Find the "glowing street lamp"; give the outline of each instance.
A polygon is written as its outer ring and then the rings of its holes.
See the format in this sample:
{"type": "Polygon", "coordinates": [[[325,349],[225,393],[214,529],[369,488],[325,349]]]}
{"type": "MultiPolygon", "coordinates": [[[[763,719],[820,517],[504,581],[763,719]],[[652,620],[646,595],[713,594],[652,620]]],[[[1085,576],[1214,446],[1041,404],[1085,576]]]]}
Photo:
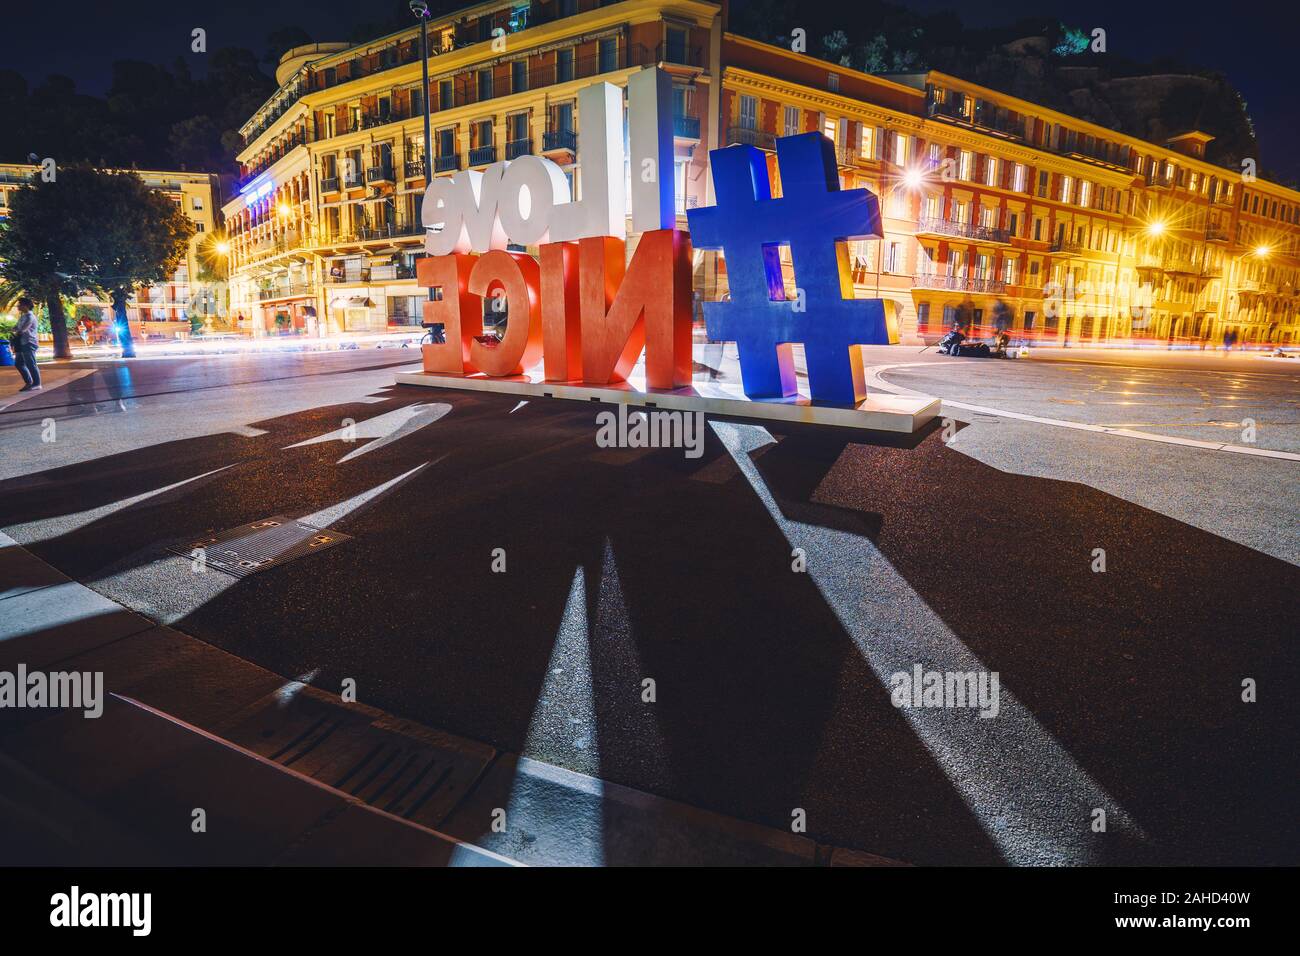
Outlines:
{"type": "Polygon", "coordinates": [[[1161,236],[1165,232],[1166,226],[1164,222],[1160,220],[1155,220],[1147,224],[1146,229],[1146,233],[1153,238],[1161,236]]]}
{"type": "Polygon", "coordinates": [[[925,179],[923,171],[917,168],[910,168],[905,171],[903,178],[903,182],[906,187],[910,189],[918,189],[925,179]]]}
{"type": "Polygon", "coordinates": [[[228,242],[224,240],[220,240],[215,243],[215,251],[218,255],[225,256],[229,254],[230,246],[228,242]]]}
{"type": "Polygon", "coordinates": [[[1262,244],[1254,248],[1254,254],[1260,258],[1267,258],[1271,253],[1271,247],[1266,244],[1262,244]]]}

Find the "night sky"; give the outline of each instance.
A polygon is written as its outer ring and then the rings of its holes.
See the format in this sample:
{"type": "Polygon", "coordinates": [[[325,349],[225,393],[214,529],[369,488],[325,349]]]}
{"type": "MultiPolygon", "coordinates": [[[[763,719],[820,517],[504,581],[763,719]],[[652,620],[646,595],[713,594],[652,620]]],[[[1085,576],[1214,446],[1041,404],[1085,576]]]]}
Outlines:
{"type": "MultiPolygon", "coordinates": [[[[1300,126],[1294,76],[1300,23],[1300,4],[1259,4],[1139,3],[1132,0],[1025,0],[1018,4],[955,4],[950,0],[901,0],[903,5],[924,13],[957,7],[964,22],[977,27],[1014,21],[1019,14],[1052,15],[1073,26],[1106,28],[1109,51],[1142,60],[1167,54],[1225,73],[1245,97],[1260,142],[1263,165],[1300,178],[1300,126]]],[[[284,25],[300,25],[317,40],[346,38],[356,24],[384,19],[394,7],[392,0],[255,0],[203,3],[140,1],[66,4],[30,0],[12,6],[6,20],[5,66],[22,72],[33,86],[51,71],[71,76],[83,92],[104,93],[110,80],[110,64],[116,59],[137,59],[165,63],[184,56],[196,73],[202,72],[202,56],[190,53],[190,32],[195,26],[207,29],[209,50],[227,45],[245,46],[261,54],[269,32],[284,25]]]]}

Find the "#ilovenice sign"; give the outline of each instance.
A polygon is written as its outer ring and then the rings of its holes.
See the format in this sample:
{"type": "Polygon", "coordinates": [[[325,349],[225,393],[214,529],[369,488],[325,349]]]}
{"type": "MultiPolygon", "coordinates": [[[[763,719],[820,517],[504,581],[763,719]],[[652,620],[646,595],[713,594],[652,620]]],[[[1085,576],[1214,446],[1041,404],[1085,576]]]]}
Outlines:
{"type": "Polygon", "coordinates": [[[750,146],[734,146],[710,152],[717,206],[688,212],[690,233],[675,228],[671,80],[661,69],[647,69],[631,76],[628,86],[628,151],[625,156],[623,90],[604,82],[579,91],[581,199],[573,200],[566,175],[552,160],[531,155],[431,181],[421,204],[427,256],[417,261],[417,283],[434,291],[424,306],[424,322],[442,324],[446,342],[423,346],[423,372],[398,374],[401,383],[628,402],[753,417],[814,421],[911,432],[937,413],[937,401],[881,395],[867,400],[860,346],[898,341],[880,300],[855,300],[841,242],[881,237],[878,199],[866,189],[840,190],[832,143],[816,132],[777,140],[782,196],[773,199],[763,153],[750,146]],[[721,250],[727,265],[730,301],[703,304],[710,340],[737,342],[742,388],[692,382],[692,239],[696,248],[721,250]],[[799,289],[795,298],[786,298],[777,248],[788,244],[799,289]],[[804,345],[809,394],[797,391],[792,344],[804,345]],[[495,335],[483,335],[484,301],[506,319],[495,335]],[[626,209],[637,241],[630,261],[626,253],[626,209]],[[628,381],[644,355],[644,382],[628,381]],[[507,247],[537,246],[537,258],[507,247]]]}

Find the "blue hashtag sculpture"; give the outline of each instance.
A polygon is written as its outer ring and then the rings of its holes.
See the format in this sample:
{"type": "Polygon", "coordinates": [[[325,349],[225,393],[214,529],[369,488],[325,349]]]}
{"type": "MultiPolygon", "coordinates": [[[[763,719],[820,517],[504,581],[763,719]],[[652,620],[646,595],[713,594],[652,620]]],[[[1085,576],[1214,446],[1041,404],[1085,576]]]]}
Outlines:
{"type": "Polygon", "coordinates": [[[710,208],[687,211],[693,248],[723,250],[731,301],[703,303],[709,339],[737,342],[744,393],[751,398],[787,397],[797,393],[791,343],[804,344],[811,398],[824,403],[857,404],[865,395],[861,358],[854,346],[891,343],[881,299],[857,300],[843,296],[852,294],[847,259],[837,242],[881,237],[878,199],[866,189],[840,190],[833,144],[818,132],[777,139],[776,144],[783,198],[773,200],[764,155],[755,147],[739,145],[711,151],[710,158],[717,202],[710,208]],[[786,300],[778,248],[788,243],[800,299],[786,300]]]}

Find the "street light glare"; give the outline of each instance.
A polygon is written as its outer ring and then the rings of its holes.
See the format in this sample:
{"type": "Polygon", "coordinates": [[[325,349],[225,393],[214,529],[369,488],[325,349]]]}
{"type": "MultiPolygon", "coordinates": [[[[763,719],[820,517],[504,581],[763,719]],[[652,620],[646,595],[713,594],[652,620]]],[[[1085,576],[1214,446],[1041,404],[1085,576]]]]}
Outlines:
{"type": "Polygon", "coordinates": [[[215,245],[215,251],[220,255],[227,255],[229,251],[230,247],[227,241],[222,240],[217,242],[215,245]]]}
{"type": "Polygon", "coordinates": [[[1259,257],[1267,257],[1271,252],[1271,247],[1265,244],[1263,244],[1256,247],[1254,251],[1255,255],[1259,257]]]}
{"type": "Polygon", "coordinates": [[[1157,220],[1148,224],[1147,229],[1148,234],[1154,236],[1160,236],[1165,230],[1165,222],[1157,220]]]}
{"type": "Polygon", "coordinates": [[[909,188],[914,189],[920,186],[924,179],[924,176],[921,170],[913,168],[905,171],[903,179],[905,185],[909,188]]]}

